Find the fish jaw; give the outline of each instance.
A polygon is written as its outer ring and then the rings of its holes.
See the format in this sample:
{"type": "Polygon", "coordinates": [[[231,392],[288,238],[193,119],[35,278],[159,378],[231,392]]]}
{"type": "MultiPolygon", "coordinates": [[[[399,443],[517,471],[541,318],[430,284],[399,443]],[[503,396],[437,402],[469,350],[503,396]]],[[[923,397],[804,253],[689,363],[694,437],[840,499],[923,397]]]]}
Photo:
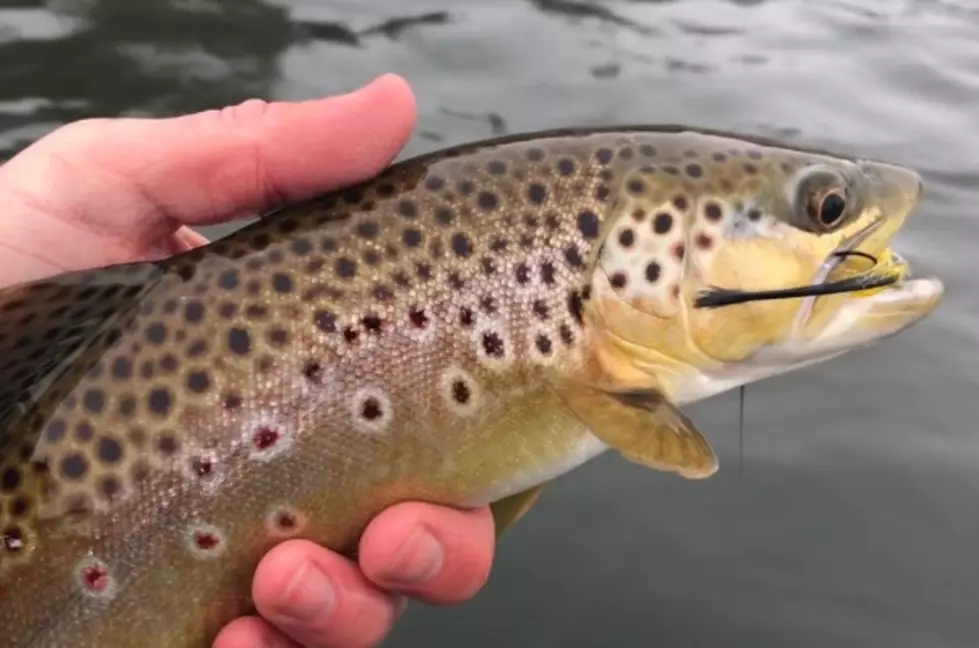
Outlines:
{"type": "Polygon", "coordinates": [[[858,295],[845,299],[839,299],[835,308],[829,308],[807,321],[799,335],[774,348],[780,355],[798,357],[827,354],[867,345],[900,333],[921,321],[939,305],[944,294],[944,286],[941,280],[933,277],[902,280],[890,286],[870,291],[868,295],[858,295]]]}
{"type": "Polygon", "coordinates": [[[706,369],[685,371],[671,382],[672,393],[679,404],[694,402],[757,381],[831,360],[859,347],[867,346],[902,332],[921,321],[938,306],[945,290],[941,280],[933,278],[911,279],[861,298],[851,299],[837,309],[831,318],[810,338],[789,340],[781,344],[763,349],[741,363],[718,363],[706,369]]]}
{"type": "Polygon", "coordinates": [[[832,316],[809,332],[809,337],[797,337],[761,349],[749,357],[737,362],[722,362],[697,352],[693,347],[676,347],[686,352],[670,353],[664,350],[636,344],[620,337],[608,337],[599,353],[605,371],[626,384],[647,384],[651,380],[679,406],[691,404],[742,386],[831,360],[859,347],[867,346],[902,332],[921,321],[937,307],[944,293],[943,283],[935,278],[908,279],[886,288],[873,290],[866,296],[849,299],[832,312],[832,316]]]}

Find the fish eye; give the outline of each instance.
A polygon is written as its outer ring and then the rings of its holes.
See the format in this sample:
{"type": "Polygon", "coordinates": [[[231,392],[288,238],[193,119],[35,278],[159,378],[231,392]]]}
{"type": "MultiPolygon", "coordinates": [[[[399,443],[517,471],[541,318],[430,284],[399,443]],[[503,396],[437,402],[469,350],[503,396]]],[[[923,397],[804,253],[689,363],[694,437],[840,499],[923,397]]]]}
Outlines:
{"type": "Polygon", "coordinates": [[[841,191],[835,189],[819,194],[813,194],[807,204],[807,213],[811,220],[819,227],[823,229],[832,229],[842,220],[846,212],[846,199],[841,191]]]}
{"type": "Polygon", "coordinates": [[[796,226],[813,233],[828,233],[842,226],[855,214],[859,211],[859,186],[854,185],[851,179],[840,170],[825,166],[812,166],[801,170],[795,179],[791,196],[793,207],[792,221],[796,226]]]}

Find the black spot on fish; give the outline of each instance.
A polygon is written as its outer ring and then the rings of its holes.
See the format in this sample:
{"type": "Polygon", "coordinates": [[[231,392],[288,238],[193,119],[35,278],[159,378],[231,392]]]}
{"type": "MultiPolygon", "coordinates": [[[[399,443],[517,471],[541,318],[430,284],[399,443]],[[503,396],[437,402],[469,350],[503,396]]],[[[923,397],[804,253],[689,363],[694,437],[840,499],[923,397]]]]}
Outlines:
{"type": "Polygon", "coordinates": [[[504,357],[505,353],[504,341],[500,335],[494,331],[487,331],[482,336],[482,345],[484,353],[488,356],[496,358],[500,358],[504,357]]]}
{"type": "Polygon", "coordinates": [[[599,231],[599,220],[597,214],[593,211],[589,209],[584,209],[578,213],[578,228],[582,235],[589,239],[594,239],[598,237],[599,231]]]}
{"type": "Polygon", "coordinates": [[[249,353],[251,349],[251,337],[249,331],[245,329],[234,327],[229,330],[227,338],[228,342],[228,349],[238,355],[244,355],[249,353]]]}

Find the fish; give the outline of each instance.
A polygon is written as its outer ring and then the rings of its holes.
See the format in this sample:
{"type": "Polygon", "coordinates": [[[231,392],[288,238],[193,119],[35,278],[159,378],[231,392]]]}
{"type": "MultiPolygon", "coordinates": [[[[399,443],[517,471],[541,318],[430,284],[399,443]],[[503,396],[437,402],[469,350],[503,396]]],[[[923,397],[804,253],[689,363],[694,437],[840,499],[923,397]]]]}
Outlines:
{"type": "Polygon", "coordinates": [[[685,479],[707,479],[719,469],[716,453],[683,407],[725,391],[821,362],[903,332],[935,310],[945,290],[940,278],[916,276],[890,243],[923,197],[923,179],[909,167],[746,135],[690,127],[641,125],[536,131],[461,144],[393,163],[375,177],[272,212],[216,241],[169,258],[71,272],[5,288],[0,297],[0,644],[9,648],[204,648],[228,621],[251,610],[250,581],[260,557],[283,538],[305,538],[355,558],[360,535],[373,516],[399,501],[424,501],[460,508],[490,505],[500,535],[529,511],[547,484],[611,449],[630,462],[685,479]]]}

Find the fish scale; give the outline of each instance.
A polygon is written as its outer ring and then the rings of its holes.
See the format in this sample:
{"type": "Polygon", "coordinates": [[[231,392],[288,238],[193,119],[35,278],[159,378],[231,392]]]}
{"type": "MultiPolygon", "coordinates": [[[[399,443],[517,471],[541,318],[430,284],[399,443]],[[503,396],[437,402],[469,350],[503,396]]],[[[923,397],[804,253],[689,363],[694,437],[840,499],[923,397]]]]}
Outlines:
{"type": "MultiPolygon", "coordinates": [[[[722,252],[748,234],[757,238],[786,227],[784,214],[753,207],[753,197],[812,160],[838,159],[718,134],[637,128],[548,132],[461,146],[393,165],[372,180],[276,212],[222,240],[167,260],[73,273],[4,291],[0,304],[0,646],[207,646],[224,623],[250,609],[249,580],[262,554],[284,538],[305,537],[351,556],[368,520],[397,501],[418,500],[463,507],[494,503],[502,529],[527,509],[537,487],[613,446],[631,459],[693,477],[709,476],[717,465],[709,446],[672,403],[677,360],[644,377],[623,342],[631,336],[659,352],[702,367],[717,363],[689,342],[703,337],[685,328],[692,294],[732,269],[722,252]]],[[[740,318],[753,317],[742,337],[761,343],[782,325],[784,306],[741,307],[740,318]]],[[[796,278],[783,266],[771,266],[788,280],[796,278]]],[[[820,252],[830,237],[809,244],[820,252]]]]}

